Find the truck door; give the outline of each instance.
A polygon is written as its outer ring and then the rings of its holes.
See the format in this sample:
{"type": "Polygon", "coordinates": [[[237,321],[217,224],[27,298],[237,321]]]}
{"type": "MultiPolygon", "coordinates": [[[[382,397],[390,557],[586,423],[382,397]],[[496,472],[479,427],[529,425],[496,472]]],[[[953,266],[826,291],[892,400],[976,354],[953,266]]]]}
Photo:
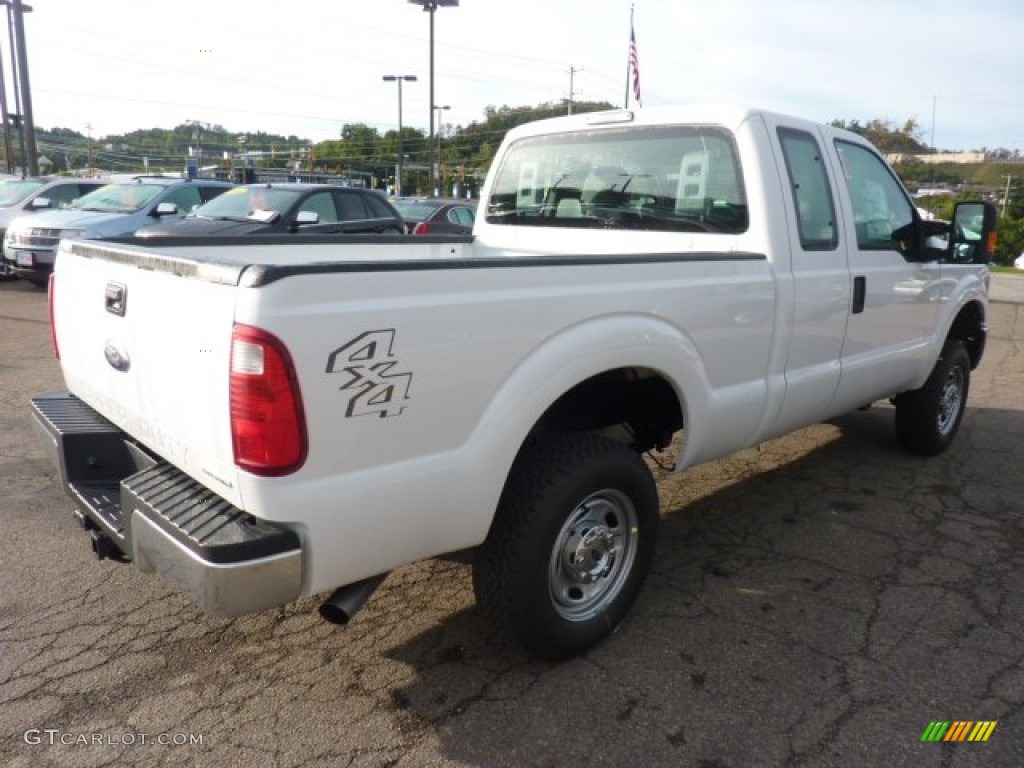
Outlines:
{"type": "Polygon", "coordinates": [[[842,372],[832,411],[837,412],[860,406],[912,387],[930,356],[931,336],[937,316],[937,302],[941,300],[940,267],[937,260],[927,260],[918,214],[905,190],[883,158],[870,147],[836,135],[830,145],[837,176],[844,181],[838,185],[841,208],[847,212],[842,221],[844,239],[848,242],[852,292],[849,319],[841,355],[842,372]]]}
{"type": "Polygon", "coordinates": [[[836,209],[836,191],[823,150],[821,137],[802,128],[791,127],[772,117],[767,118],[777,140],[780,178],[789,186],[783,197],[788,220],[793,310],[790,341],[785,364],[785,392],[779,414],[769,429],[774,434],[782,434],[809,421],[827,416],[840,379],[839,361],[847,324],[852,290],[845,242],[841,234],[836,209]]]}

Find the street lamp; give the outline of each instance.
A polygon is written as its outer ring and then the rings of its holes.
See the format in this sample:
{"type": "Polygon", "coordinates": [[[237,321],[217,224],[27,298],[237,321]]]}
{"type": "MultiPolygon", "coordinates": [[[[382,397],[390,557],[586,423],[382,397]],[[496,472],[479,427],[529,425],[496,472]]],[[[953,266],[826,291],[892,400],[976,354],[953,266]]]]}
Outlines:
{"type": "MultiPolygon", "coordinates": [[[[424,11],[430,13],[429,40],[429,104],[431,105],[428,143],[429,153],[433,155],[434,131],[434,14],[438,7],[451,7],[459,5],[459,0],[408,0],[408,2],[421,6],[424,11]]],[[[437,187],[437,180],[436,169],[432,156],[430,159],[432,186],[437,187]]]]}
{"type": "Polygon", "coordinates": [[[441,144],[442,128],[440,111],[451,110],[450,104],[441,106],[435,105],[433,110],[438,112],[437,121],[438,128],[437,133],[437,173],[434,179],[434,196],[440,196],[440,179],[441,175],[440,171],[441,159],[441,144]]]}
{"type": "Polygon", "coordinates": [[[402,137],[402,81],[417,81],[417,76],[413,75],[384,75],[381,80],[391,82],[397,82],[398,86],[398,124],[397,149],[395,194],[400,196],[402,193],[402,170],[403,160],[402,137]]]}

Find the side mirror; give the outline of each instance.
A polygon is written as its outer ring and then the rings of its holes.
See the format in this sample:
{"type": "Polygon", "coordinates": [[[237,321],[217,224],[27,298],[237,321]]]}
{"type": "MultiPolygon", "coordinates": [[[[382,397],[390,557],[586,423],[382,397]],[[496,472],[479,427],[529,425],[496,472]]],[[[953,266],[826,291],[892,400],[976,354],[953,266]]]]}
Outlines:
{"type": "Polygon", "coordinates": [[[954,208],[952,228],[949,246],[949,259],[957,263],[989,263],[995,250],[998,213],[991,203],[977,201],[957,203],[954,208]]]}
{"type": "Polygon", "coordinates": [[[158,218],[171,215],[178,215],[179,210],[176,204],[167,202],[161,202],[156,206],[153,215],[158,218]]]}
{"type": "Polygon", "coordinates": [[[299,210],[288,229],[292,232],[296,232],[301,227],[319,223],[319,215],[317,212],[308,210],[299,210]]]}
{"type": "Polygon", "coordinates": [[[36,210],[49,209],[53,207],[51,199],[44,197],[38,197],[30,202],[29,207],[32,210],[36,210]]]}

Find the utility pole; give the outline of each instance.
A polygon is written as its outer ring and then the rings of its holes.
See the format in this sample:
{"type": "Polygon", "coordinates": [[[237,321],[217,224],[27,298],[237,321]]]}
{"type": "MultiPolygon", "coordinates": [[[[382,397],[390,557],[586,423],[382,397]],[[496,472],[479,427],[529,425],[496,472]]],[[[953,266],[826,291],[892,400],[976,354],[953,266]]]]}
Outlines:
{"type": "Polygon", "coordinates": [[[931,133],[930,144],[933,150],[935,150],[935,129],[936,109],[937,97],[933,95],[933,99],[931,121],[931,133]]]}
{"type": "Polygon", "coordinates": [[[430,189],[436,189],[439,184],[438,179],[439,163],[435,164],[433,155],[434,137],[434,115],[435,109],[434,72],[434,14],[439,7],[455,7],[459,6],[459,0],[408,0],[410,3],[421,6],[423,11],[429,13],[429,115],[428,154],[429,175],[430,189]]]}
{"type": "Polygon", "coordinates": [[[567,115],[573,115],[574,93],[574,77],[575,73],[584,71],[584,68],[577,69],[571,66],[570,69],[570,82],[567,115]]]}
{"type": "Polygon", "coordinates": [[[1010,191],[1012,176],[1010,175],[1006,175],[1006,184],[1001,210],[1001,217],[1005,217],[1007,208],[1010,191]]]}
{"type": "Polygon", "coordinates": [[[27,49],[23,17],[25,12],[31,12],[32,8],[22,4],[21,0],[1,0],[8,8],[8,22],[12,37],[12,56],[16,56],[16,66],[15,75],[16,94],[20,95],[20,105],[21,113],[19,117],[25,150],[23,171],[30,175],[38,175],[38,153],[36,143],[28,67],[27,49]]]}
{"type": "MultiPolygon", "coordinates": [[[[403,157],[402,132],[402,85],[403,81],[410,81],[414,82],[418,79],[416,75],[384,75],[381,80],[389,82],[397,82],[398,90],[398,114],[397,153],[395,175],[395,194],[400,197],[403,193],[402,181],[403,157]]],[[[433,110],[431,110],[431,125],[433,122],[433,110]]]]}
{"type": "Polygon", "coordinates": [[[92,128],[91,122],[86,124],[87,134],[87,170],[90,176],[93,174],[93,145],[91,132],[92,128]]]}
{"type": "Polygon", "coordinates": [[[14,173],[14,160],[10,132],[10,116],[7,105],[6,80],[3,70],[2,61],[0,57],[0,120],[3,126],[3,138],[5,157],[5,166],[7,173],[14,173]]]}

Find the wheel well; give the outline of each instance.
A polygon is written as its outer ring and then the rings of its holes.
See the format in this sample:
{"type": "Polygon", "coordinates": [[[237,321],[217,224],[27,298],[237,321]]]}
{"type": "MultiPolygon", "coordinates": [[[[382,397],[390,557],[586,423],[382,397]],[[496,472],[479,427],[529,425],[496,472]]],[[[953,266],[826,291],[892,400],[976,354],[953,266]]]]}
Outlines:
{"type": "Polygon", "coordinates": [[[971,362],[971,369],[975,368],[980,364],[986,341],[986,330],[984,314],[982,306],[975,301],[963,307],[951,326],[947,339],[956,339],[962,341],[966,346],[971,362]]]}
{"type": "Polygon", "coordinates": [[[565,393],[548,408],[535,425],[534,431],[555,430],[604,431],[642,451],[665,447],[671,442],[673,434],[683,427],[683,415],[679,400],[672,386],[658,372],[645,368],[620,368],[596,375],[578,384],[565,393]]]}

